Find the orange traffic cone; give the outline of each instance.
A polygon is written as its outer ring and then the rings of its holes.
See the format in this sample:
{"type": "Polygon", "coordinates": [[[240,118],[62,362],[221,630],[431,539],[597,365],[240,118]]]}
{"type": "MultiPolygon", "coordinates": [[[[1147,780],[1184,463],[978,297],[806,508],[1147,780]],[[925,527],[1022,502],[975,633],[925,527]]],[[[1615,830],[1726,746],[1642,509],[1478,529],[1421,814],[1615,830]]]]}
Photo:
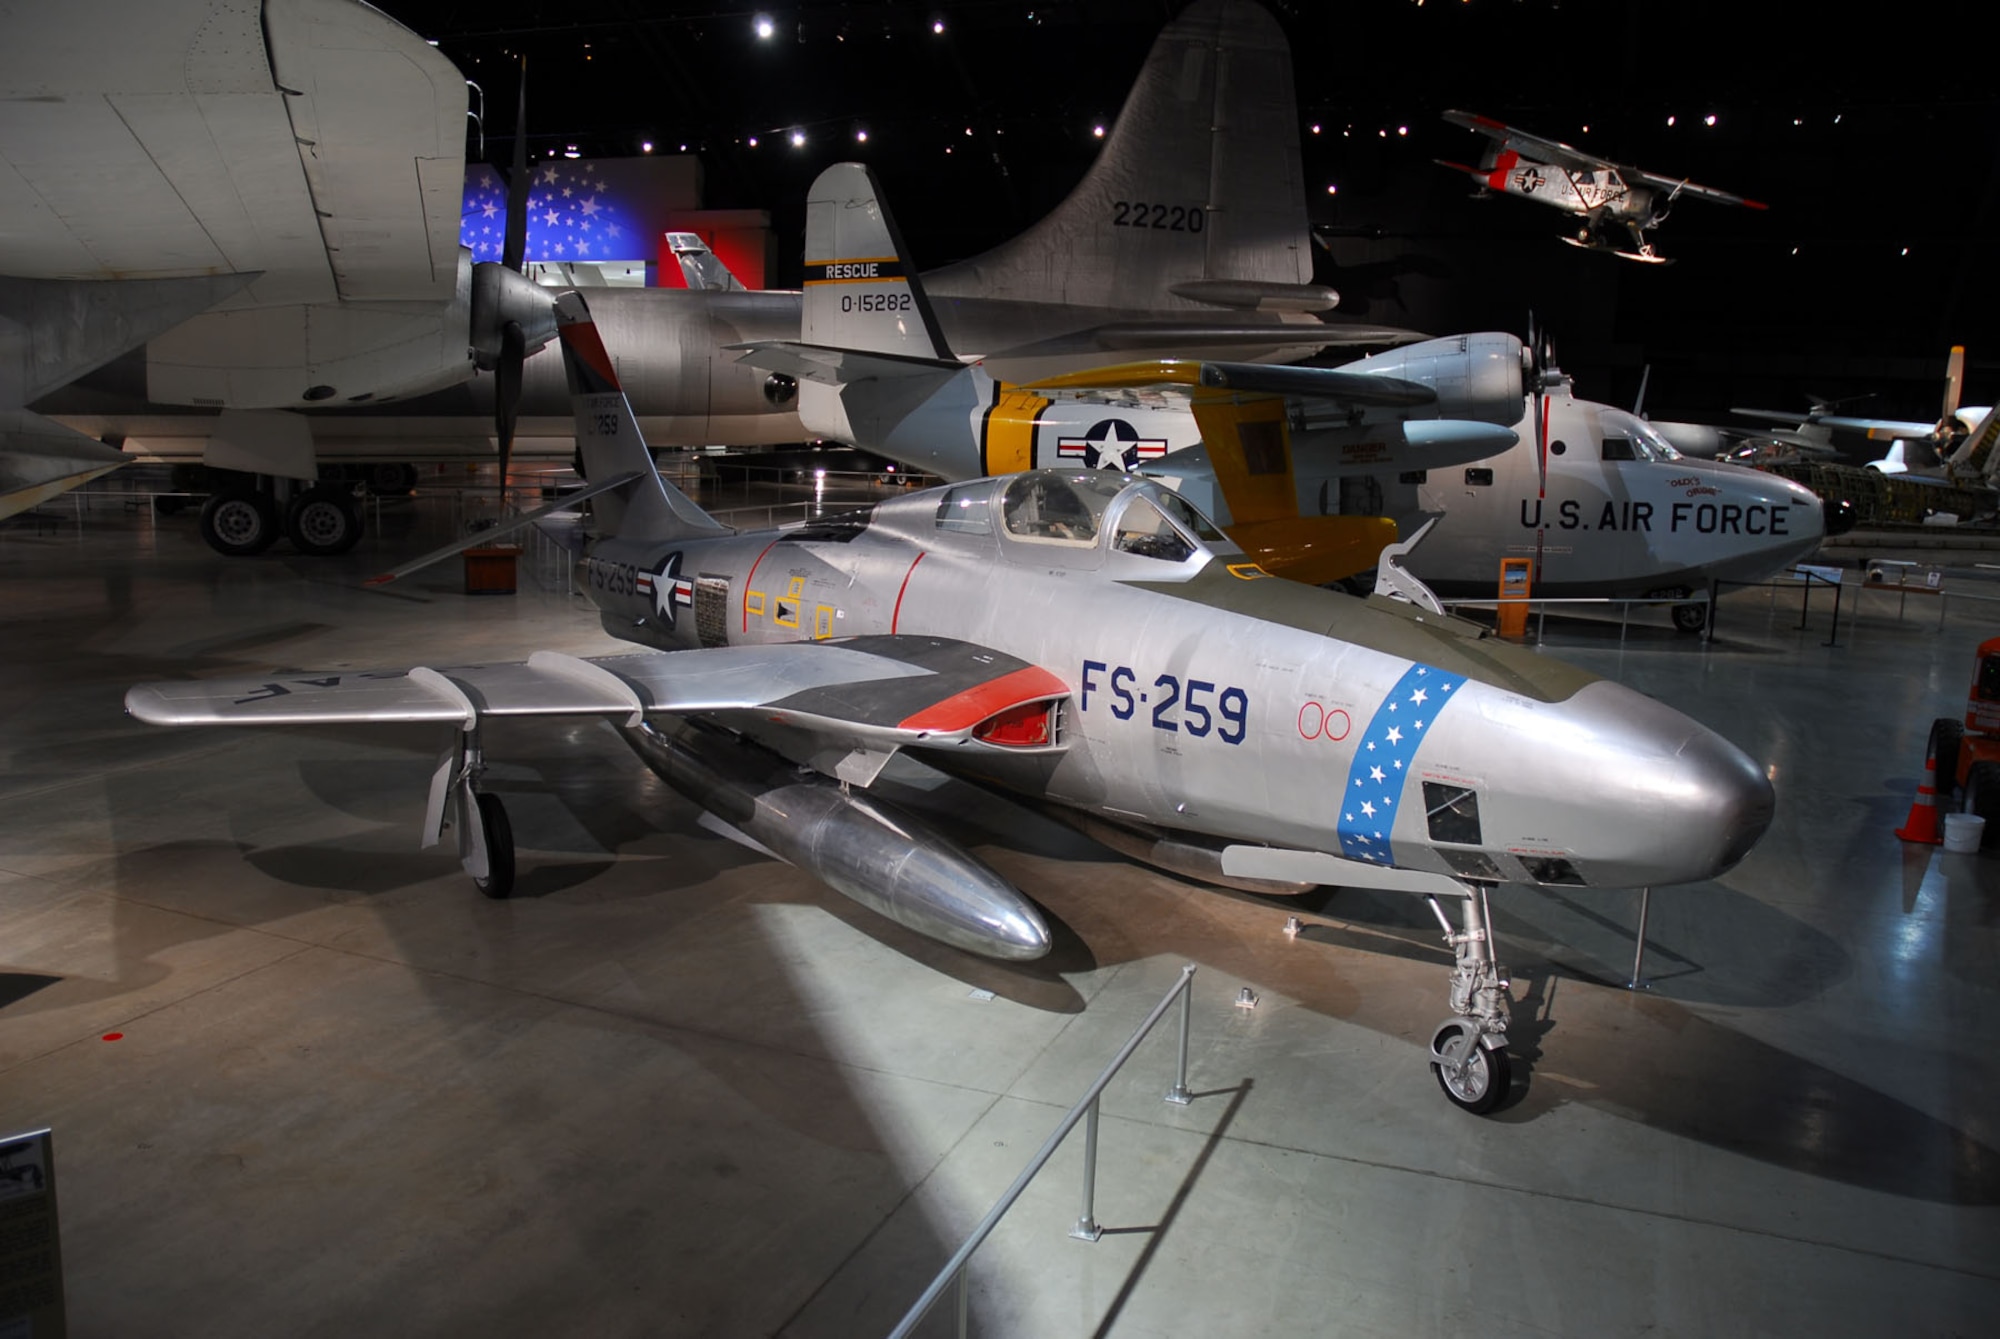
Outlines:
{"type": "Polygon", "coordinates": [[[1927,748],[1924,779],[1920,784],[1904,826],[1894,831],[1894,835],[1907,842],[1938,844],[1942,841],[1938,817],[1935,786],[1936,776],[1936,758],[1933,749],[1927,748]]]}

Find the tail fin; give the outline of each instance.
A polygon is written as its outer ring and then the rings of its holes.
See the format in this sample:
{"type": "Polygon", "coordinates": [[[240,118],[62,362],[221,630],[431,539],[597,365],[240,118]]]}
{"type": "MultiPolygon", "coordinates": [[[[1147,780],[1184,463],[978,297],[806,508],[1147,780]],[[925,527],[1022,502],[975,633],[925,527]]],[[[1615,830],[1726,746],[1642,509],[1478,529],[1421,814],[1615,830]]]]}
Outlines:
{"type": "Polygon", "coordinates": [[[668,248],[677,264],[678,273],[661,269],[662,287],[679,287],[699,291],[745,291],[745,287],[698,234],[686,232],[667,232],[666,237],[668,248]]]}
{"type": "Polygon", "coordinates": [[[949,361],[951,353],[873,172],[863,163],[838,163],[822,171],[809,191],[806,230],[806,270],[802,303],[801,338],[804,344],[949,361]]]}
{"type": "Polygon", "coordinates": [[[679,490],[660,477],[581,293],[570,291],[558,295],[555,305],[560,341],[574,409],[576,442],[586,477],[607,480],[620,474],[637,473],[634,481],[598,496],[593,502],[601,533],[643,542],[727,533],[727,528],[709,516],[679,490]]]}
{"type": "Polygon", "coordinates": [[[1308,285],[1312,269],[1290,52],[1280,26],[1256,0],[1195,0],[1157,39],[1095,164],[1059,207],[1008,244],[926,276],[931,294],[1051,301],[1116,308],[1200,307],[1207,304],[1168,294],[1172,285],[1223,279],[1308,285]]]}

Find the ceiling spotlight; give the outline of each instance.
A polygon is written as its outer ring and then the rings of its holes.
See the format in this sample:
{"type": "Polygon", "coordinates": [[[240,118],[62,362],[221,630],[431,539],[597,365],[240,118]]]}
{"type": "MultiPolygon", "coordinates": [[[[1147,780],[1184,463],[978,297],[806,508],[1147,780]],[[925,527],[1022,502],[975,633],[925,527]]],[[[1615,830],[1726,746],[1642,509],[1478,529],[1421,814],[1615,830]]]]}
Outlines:
{"type": "Polygon", "coordinates": [[[748,147],[754,148],[758,146],[758,139],[754,136],[750,136],[747,141],[748,147]]]}
{"type": "Polygon", "coordinates": [[[568,144],[564,151],[563,156],[568,159],[575,159],[580,157],[580,153],[577,146],[573,144],[568,144]]]}
{"type": "Polygon", "coordinates": [[[1713,128],[1717,123],[1717,116],[1711,113],[1705,116],[1704,121],[1705,126],[1713,128]]]}
{"type": "Polygon", "coordinates": [[[1676,122],[1676,116],[1670,115],[1666,121],[1666,125],[1670,128],[1674,126],[1676,122]]]}
{"type": "Polygon", "coordinates": [[[1318,123],[1314,123],[1310,128],[1312,134],[1317,135],[1321,133],[1321,127],[1318,123]]]}
{"type": "Polygon", "coordinates": [[[1104,125],[1098,124],[1093,127],[1093,136],[1102,139],[1105,135],[1106,131],[1104,125]]]}
{"type": "Polygon", "coordinates": [[[758,38],[762,40],[770,40],[775,31],[773,22],[768,16],[758,15],[755,19],[755,31],[758,38]]]}
{"type": "Polygon", "coordinates": [[[799,130],[794,130],[790,136],[790,141],[793,147],[798,148],[803,147],[806,143],[806,137],[803,131],[799,130]]]}
{"type": "Polygon", "coordinates": [[[855,137],[858,142],[867,142],[869,138],[868,132],[864,129],[860,129],[855,132],[855,137]]]}
{"type": "Polygon", "coordinates": [[[651,140],[642,141],[641,148],[643,153],[651,153],[654,149],[654,144],[651,140]]]}
{"type": "Polygon", "coordinates": [[[931,29],[934,35],[940,35],[944,33],[946,25],[942,19],[938,19],[933,21],[931,29]]]}
{"type": "Polygon", "coordinates": [[[1337,187],[1335,184],[1329,183],[1326,189],[1328,195],[1333,195],[1337,194],[1337,187]]]}
{"type": "Polygon", "coordinates": [[[1398,127],[1397,132],[1399,136],[1407,136],[1408,132],[1408,128],[1407,125],[1402,125],[1398,127]]]}

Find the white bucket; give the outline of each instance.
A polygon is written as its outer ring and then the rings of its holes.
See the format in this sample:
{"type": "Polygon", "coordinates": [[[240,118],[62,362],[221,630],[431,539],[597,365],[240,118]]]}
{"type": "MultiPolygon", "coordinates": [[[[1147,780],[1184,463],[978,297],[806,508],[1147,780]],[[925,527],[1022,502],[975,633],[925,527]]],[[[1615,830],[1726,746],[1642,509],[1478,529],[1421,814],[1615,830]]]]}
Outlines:
{"type": "Polygon", "coordinates": [[[1986,820],[1981,816],[1962,813],[1945,814],[1943,830],[1943,846],[1946,851],[1956,853],[1973,853],[1980,849],[1986,820]]]}

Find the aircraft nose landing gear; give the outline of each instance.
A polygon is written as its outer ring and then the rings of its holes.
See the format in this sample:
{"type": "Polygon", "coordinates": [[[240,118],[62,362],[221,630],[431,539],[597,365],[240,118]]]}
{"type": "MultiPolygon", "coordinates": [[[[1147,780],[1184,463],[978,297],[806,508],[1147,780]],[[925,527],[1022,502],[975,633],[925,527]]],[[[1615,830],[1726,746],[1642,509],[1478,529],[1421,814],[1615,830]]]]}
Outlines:
{"type": "Polygon", "coordinates": [[[1434,895],[1426,898],[1457,958],[1451,977],[1450,1004],[1455,1016],[1438,1026],[1431,1040],[1431,1066],[1442,1091],[1450,1101],[1473,1114],[1486,1114],[1497,1108],[1511,1090],[1511,1063],[1506,1050],[1509,981],[1493,956],[1487,888],[1473,885],[1462,900],[1461,928],[1455,929],[1434,895]]]}

